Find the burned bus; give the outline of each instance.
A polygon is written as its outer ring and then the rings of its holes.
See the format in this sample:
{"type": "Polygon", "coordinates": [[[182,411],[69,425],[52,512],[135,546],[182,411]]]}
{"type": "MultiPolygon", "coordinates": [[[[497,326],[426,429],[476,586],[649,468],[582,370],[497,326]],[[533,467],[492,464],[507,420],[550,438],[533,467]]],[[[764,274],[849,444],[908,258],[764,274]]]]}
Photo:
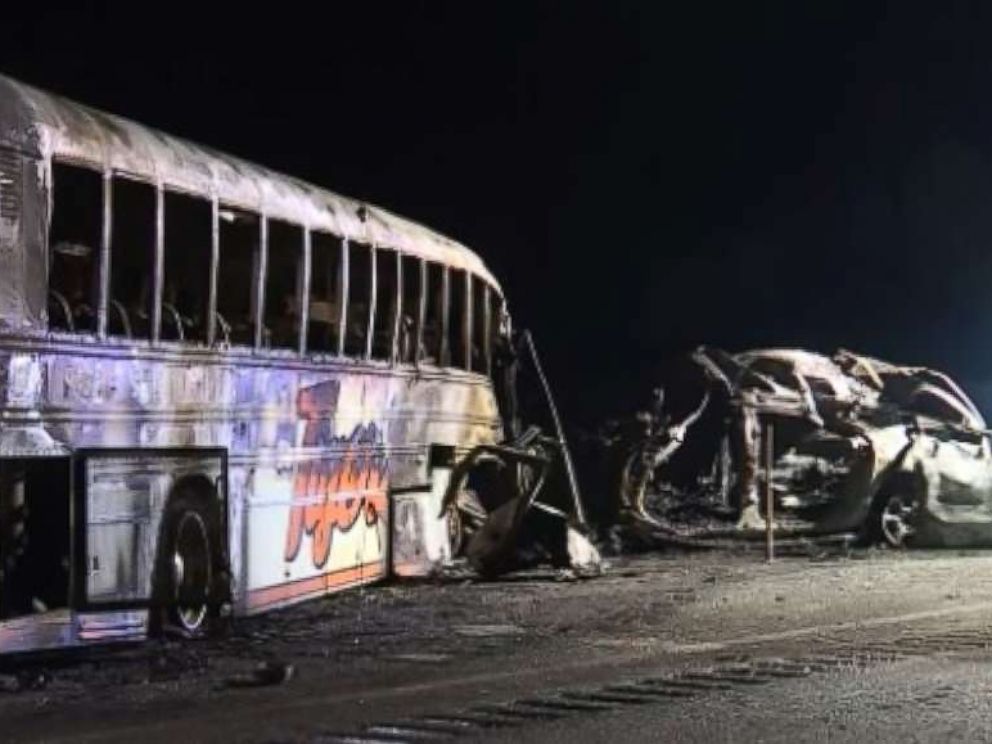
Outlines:
{"type": "Polygon", "coordinates": [[[501,424],[490,376],[494,338],[505,309],[499,284],[474,252],[447,237],[389,212],[0,77],[0,653],[142,638],[161,629],[200,636],[226,615],[256,613],[382,578],[390,572],[415,573],[445,558],[447,530],[437,511],[454,459],[474,446],[500,440],[501,424]]]}

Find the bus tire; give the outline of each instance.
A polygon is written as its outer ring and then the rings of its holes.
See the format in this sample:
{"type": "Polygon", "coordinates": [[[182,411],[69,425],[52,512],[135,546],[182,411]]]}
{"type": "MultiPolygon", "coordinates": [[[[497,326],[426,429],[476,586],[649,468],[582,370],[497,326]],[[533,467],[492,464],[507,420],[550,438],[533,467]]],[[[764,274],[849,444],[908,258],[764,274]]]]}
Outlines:
{"type": "Polygon", "coordinates": [[[153,632],[160,635],[178,635],[189,638],[199,638],[215,633],[220,627],[220,610],[226,600],[223,585],[226,571],[221,538],[219,505],[213,493],[205,493],[189,484],[180,484],[163,512],[153,583],[153,614],[150,625],[153,632]]]}

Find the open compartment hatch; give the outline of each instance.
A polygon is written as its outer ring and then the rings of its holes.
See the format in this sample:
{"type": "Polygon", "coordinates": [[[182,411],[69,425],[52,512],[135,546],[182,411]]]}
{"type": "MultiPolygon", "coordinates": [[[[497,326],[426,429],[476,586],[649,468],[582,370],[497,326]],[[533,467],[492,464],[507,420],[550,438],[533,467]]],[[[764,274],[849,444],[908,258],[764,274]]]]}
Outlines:
{"type": "Polygon", "coordinates": [[[69,603],[71,552],[71,485],[70,457],[0,459],[0,621],[67,607],[69,603]]]}

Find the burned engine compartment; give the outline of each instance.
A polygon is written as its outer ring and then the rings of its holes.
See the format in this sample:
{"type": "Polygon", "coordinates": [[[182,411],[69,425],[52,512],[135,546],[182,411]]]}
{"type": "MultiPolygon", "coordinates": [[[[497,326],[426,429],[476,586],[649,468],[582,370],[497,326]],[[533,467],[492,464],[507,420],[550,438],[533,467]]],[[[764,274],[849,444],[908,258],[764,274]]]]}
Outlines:
{"type": "Polygon", "coordinates": [[[992,544],[992,450],[984,418],[962,389],[945,374],[928,368],[901,366],[841,349],[831,356],[795,349],[760,349],[733,354],[713,347],[698,347],[684,362],[678,385],[655,388],[650,405],[636,415],[613,425],[602,434],[616,463],[613,482],[620,522],[686,534],[711,533],[749,534],[766,528],[764,494],[771,487],[774,529],[787,534],[854,533],[865,541],[955,546],[992,544]]]}

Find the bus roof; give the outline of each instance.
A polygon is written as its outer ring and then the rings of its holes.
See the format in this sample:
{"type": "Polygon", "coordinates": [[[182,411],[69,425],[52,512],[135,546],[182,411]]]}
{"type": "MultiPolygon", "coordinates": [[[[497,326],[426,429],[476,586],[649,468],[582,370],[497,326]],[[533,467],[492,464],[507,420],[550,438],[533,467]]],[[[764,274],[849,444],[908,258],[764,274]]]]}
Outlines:
{"type": "Polygon", "coordinates": [[[48,156],[88,164],[204,196],[216,196],[222,204],[256,211],[266,216],[390,248],[469,271],[485,279],[498,290],[499,284],[478,256],[467,247],[443,235],[379,207],[333,193],[293,177],[280,174],[263,167],[40,90],[0,75],[0,146],[12,147],[44,158],[48,156]]]}

